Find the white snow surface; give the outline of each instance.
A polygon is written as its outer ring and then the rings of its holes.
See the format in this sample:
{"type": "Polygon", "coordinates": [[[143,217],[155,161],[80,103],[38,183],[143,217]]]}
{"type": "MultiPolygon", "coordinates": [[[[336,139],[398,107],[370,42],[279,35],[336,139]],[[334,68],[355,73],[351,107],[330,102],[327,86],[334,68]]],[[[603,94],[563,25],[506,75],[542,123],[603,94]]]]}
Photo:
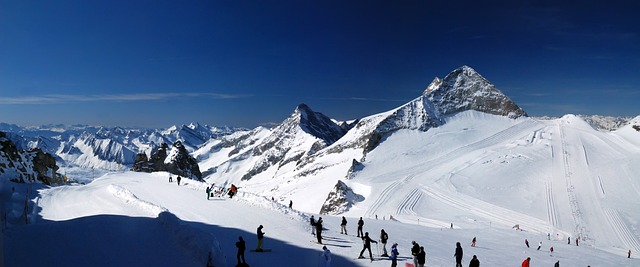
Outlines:
{"type": "MultiPolygon", "coordinates": [[[[483,266],[518,266],[527,256],[532,258],[532,266],[552,266],[558,259],[562,266],[640,266],[640,211],[640,181],[635,177],[640,171],[640,133],[630,125],[613,132],[596,131],[577,116],[569,115],[553,120],[513,119],[476,112],[464,112],[449,118],[444,125],[424,132],[405,130],[396,131],[365,157],[363,169],[350,180],[343,180],[351,159],[362,153],[353,149],[325,155],[308,164],[305,170],[312,170],[314,165],[325,167],[303,177],[295,167],[280,166],[288,172],[274,176],[263,175],[241,183],[238,197],[206,199],[205,190],[207,184],[189,180],[180,185],[169,183],[167,173],[110,173],[85,185],[49,187],[1,182],[0,194],[4,213],[2,248],[5,266],[137,266],[141,264],[156,266],[204,266],[210,252],[215,266],[235,266],[235,243],[240,235],[247,241],[247,249],[254,249],[256,244],[255,230],[262,224],[267,235],[263,246],[274,250],[266,253],[245,253],[250,266],[321,266],[321,245],[313,244],[308,215],[322,216],[325,222],[324,242],[333,253],[332,266],[389,266],[391,262],[378,256],[382,246],[373,244],[374,262],[357,258],[363,244],[355,235],[357,217],[364,217],[366,230],[377,241],[381,228],[390,234],[390,243],[399,243],[400,266],[409,261],[411,240],[417,241],[427,251],[427,266],[453,266],[455,243],[462,242],[465,267],[473,255],[477,255],[483,266]],[[340,217],[315,214],[339,178],[365,199],[346,213],[349,235],[339,234],[340,217]],[[478,238],[478,247],[469,247],[472,237],[478,238]],[[25,199],[29,199],[26,217],[24,210],[25,199]],[[535,249],[541,240],[544,244],[539,252],[535,249]],[[532,247],[524,247],[524,239],[528,239],[532,247]],[[632,258],[627,260],[627,250],[632,250],[632,258]],[[286,207],[293,199],[293,210],[286,207]],[[580,238],[580,246],[575,245],[575,238],[580,238]],[[520,231],[511,228],[520,225],[520,231]]],[[[208,161],[223,162],[210,156],[208,161]]]]}

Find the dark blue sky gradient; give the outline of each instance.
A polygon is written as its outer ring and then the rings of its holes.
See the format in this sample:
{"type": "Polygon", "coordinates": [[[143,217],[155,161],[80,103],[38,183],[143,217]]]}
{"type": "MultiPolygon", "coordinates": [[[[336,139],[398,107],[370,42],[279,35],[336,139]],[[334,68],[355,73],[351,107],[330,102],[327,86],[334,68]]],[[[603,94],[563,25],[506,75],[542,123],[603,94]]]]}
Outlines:
{"type": "Polygon", "coordinates": [[[347,120],[386,111],[418,97],[435,76],[442,77],[452,70],[463,65],[471,66],[532,115],[596,114],[622,116],[640,116],[640,18],[640,1],[583,1],[579,4],[559,4],[554,1],[306,1],[26,1],[0,1],[0,121],[25,125],[53,123],[148,127],[163,127],[195,121],[208,124],[250,127],[283,121],[300,102],[335,119],[347,120]]]}

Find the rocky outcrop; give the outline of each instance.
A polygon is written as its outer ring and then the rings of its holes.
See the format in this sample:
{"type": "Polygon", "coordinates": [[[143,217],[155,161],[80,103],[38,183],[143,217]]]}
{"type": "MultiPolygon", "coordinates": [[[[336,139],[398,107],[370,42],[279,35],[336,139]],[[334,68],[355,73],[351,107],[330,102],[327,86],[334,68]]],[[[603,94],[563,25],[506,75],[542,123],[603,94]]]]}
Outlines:
{"type": "Polygon", "coordinates": [[[349,210],[356,202],[360,202],[364,200],[364,197],[355,193],[353,190],[340,180],[339,179],[333,190],[329,193],[327,198],[321,208],[320,213],[321,214],[335,215],[343,213],[349,210]]]}
{"type": "Polygon", "coordinates": [[[193,179],[200,180],[202,179],[202,174],[199,169],[196,159],[190,155],[185,147],[180,141],[176,141],[169,150],[168,144],[164,143],[153,152],[150,157],[143,153],[137,154],[135,158],[133,167],[131,169],[132,171],[143,172],[147,172],[166,171],[176,175],[193,179]]]}
{"type": "Polygon", "coordinates": [[[9,140],[4,132],[0,132],[0,178],[22,183],[29,182],[41,182],[48,185],[62,182],[62,177],[57,173],[58,167],[55,159],[51,154],[43,152],[42,150],[37,148],[26,151],[19,150],[13,142],[9,140]]]}

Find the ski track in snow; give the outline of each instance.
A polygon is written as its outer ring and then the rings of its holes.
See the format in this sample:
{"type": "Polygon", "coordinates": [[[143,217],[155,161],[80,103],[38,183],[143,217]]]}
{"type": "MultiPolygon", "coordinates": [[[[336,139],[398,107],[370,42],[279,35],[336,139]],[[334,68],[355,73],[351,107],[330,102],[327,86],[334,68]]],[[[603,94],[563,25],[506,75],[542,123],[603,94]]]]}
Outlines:
{"type": "Polygon", "coordinates": [[[613,227],[616,234],[620,240],[627,248],[631,248],[634,252],[640,250],[640,243],[637,238],[630,230],[624,222],[620,216],[617,210],[612,209],[608,208],[604,208],[604,213],[606,218],[613,227]]]}
{"type": "MultiPolygon", "coordinates": [[[[488,137],[471,144],[460,147],[448,153],[419,165],[402,170],[395,170],[391,173],[385,173],[371,178],[384,177],[397,177],[401,175],[406,175],[403,179],[390,184],[381,192],[373,203],[365,213],[365,216],[369,218],[378,213],[381,208],[388,203],[392,196],[407,188],[415,188],[407,193],[401,202],[395,209],[396,214],[404,214],[417,215],[412,209],[418,205],[422,198],[423,190],[427,192],[427,195],[454,206],[463,208],[474,207],[477,203],[484,202],[473,197],[467,202],[461,202],[451,201],[445,198],[437,197],[445,194],[443,189],[439,189],[434,185],[428,188],[413,182],[414,178],[419,174],[430,173],[447,163],[463,156],[473,151],[479,151],[483,148],[494,146],[512,137],[525,132],[533,132],[540,131],[544,126],[539,122],[532,120],[525,120],[496,133],[488,137]]],[[[491,211],[498,206],[490,205],[493,206],[486,209],[478,208],[475,213],[494,221],[504,221],[499,216],[495,216],[491,211]]],[[[509,227],[514,224],[522,224],[522,220],[506,220],[505,222],[509,227]]],[[[535,218],[528,216],[524,216],[530,221],[535,218]]],[[[509,211],[510,216],[516,216],[513,211],[509,211]]],[[[442,177],[437,177],[430,182],[434,182],[442,177]]],[[[426,177],[421,174],[421,178],[426,177]]],[[[521,217],[520,213],[516,213],[521,217]]]]}
{"type": "Polygon", "coordinates": [[[557,227],[558,227],[558,219],[554,197],[552,188],[551,181],[548,181],[545,185],[546,200],[547,206],[547,214],[549,222],[552,226],[557,227]]]}
{"type": "Polygon", "coordinates": [[[577,197],[575,192],[575,188],[572,182],[572,177],[573,173],[571,169],[570,161],[570,157],[571,153],[569,152],[568,147],[566,140],[566,134],[560,125],[558,125],[558,129],[560,134],[561,147],[562,151],[562,165],[564,173],[564,177],[566,182],[566,186],[569,199],[569,203],[572,211],[572,215],[574,220],[575,226],[575,231],[581,238],[585,239],[589,239],[588,230],[584,223],[584,221],[577,197]]]}

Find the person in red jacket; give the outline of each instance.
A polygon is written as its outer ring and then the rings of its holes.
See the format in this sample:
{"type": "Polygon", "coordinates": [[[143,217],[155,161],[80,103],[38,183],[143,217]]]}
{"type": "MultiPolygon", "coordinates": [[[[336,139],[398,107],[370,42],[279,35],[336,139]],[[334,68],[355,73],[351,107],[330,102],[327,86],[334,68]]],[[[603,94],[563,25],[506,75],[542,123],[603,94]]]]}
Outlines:
{"type": "Polygon", "coordinates": [[[530,259],[531,261],[530,257],[527,257],[522,263],[521,267],[530,267],[530,259]]]}

